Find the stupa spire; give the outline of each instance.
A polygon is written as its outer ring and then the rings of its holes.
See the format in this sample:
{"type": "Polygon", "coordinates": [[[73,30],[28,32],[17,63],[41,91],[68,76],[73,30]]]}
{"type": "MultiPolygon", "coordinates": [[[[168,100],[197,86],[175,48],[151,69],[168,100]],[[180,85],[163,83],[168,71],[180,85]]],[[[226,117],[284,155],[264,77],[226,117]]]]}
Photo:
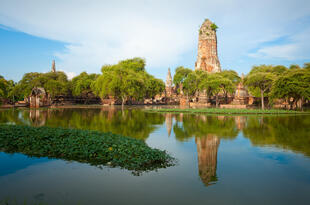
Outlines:
{"type": "Polygon", "coordinates": [[[52,63],[51,72],[56,72],[55,60],[53,60],[52,63]]]}
{"type": "Polygon", "coordinates": [[[212,22],[208,19],[206,19],[200,28],[199,32],[198,53],[197,60],[195,64],[195,70],[202,70],[210,72],[220,72],[221,70],[220,61],[219,63],[217,48],[217,39],[216,32],[217,26],[212,22]]]}

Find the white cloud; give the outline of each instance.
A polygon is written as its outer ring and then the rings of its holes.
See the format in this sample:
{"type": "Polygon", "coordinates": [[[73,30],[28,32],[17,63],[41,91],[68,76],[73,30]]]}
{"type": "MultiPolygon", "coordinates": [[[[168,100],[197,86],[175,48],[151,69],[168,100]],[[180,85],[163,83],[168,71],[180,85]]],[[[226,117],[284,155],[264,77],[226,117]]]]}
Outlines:
{"type": "Polygon", "coordinates": [[[282,43],[279,45],[270,45],[264,46],[253,53],[250,53],[249,56],[256,58],[278,59],[289,60],[293,61],[294,60],[300,60],[309,59],[310,57],[309,52],[310,54],[310,28],[308,28],[299,33],[296,33],[287,38],[286,42],[282,43]]]}
{"type": "Polygon", "coordinates": [[[71,72],[63,70],[58,70],[64,72],[67,76],[69,80],[70,80],[76,76],[78,75],[74,72],[71,72]]]}
{"type": "MultiPolygon", "coordinates": [[[[187,1],[173,0],[169,1],[165,0],[150,1],[144,0],[102,1],[70,0],[63,1],[59,0],[49,1],[45,0],[0,0],[0,24],[10,27],[29,34],[66,43],[65,49],[54,54],[62,61],[56,63],[69,72],[79,73],[84,70],[91,72],[99,72],[101,65],[116,62],[121,59],[139,56],[146,58],[148,67],[153,74],[157,69],[170,67],[182,60],[181,55],[197,47],[198,27],[205,18],[209,18],[217,23],[219,27],[218,34],[220,59],[226,64],[248,55],[248,51],[258,46],[263,42],[271,41],[284,35],[290,35],[294,38],[294,33],[298,26],[296,22],[310,14],[310,1],[289,0],[284,2],[280,0],[263,0],[259,1],[237,0],[199,0],[187,1]]],[[[291,57],[291,53],[299,49],[300,43],[282,48],[262,48],[255,57],[261,57],[260,53],[271,57],[275,49],[288,51],[280,53],[283,57],[291,57]]],[[[192,60],[193,65],[196,57],[193,53],[192,60]]]]}

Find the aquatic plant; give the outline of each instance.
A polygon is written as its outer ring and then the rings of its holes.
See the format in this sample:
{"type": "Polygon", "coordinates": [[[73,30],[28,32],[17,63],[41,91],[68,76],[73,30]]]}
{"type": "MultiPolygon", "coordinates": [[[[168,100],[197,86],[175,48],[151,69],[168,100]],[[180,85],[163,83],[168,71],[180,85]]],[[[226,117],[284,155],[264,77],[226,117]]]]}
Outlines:
{"type": "Polygon", "coordinates": [[[93,165],[106,165],[112,167],[119,167],[133,171],[133,174],[138,174],[144,171],[156,170],[160,168],[165,168],[174,165],[174,158],[168,155],[166,151],[162,151],[158,149],[150,148],[144,141],[115,134],[95,131],[72,129],[41,127],[36,127],[17,125],[10,125],[0,124],[0,150],[10,153],[18,152],[29,156],[57,158],[68,160],[73,160],[81,162],[89,163],[93,165]]]}

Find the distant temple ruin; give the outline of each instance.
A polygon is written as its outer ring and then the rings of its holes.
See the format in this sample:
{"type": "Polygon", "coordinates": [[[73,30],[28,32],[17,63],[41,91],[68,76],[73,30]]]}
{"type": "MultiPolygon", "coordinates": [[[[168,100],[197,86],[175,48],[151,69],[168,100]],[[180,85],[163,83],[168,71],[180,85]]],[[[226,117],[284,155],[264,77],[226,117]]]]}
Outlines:
{"type": "Polygon", "coordinates": [[[55,60],[53,60],[52,63],[51,72],[56,72],[55,60]]]}
{"type": "Polygon", "coordinates": [[[208,19],[206,19],[199,29],[198,53],[197,60],[195,64],[195,70],[202,70],[214,73],[215,72],[220,72],[221,70],[220,61],[219,63],[217,48],[217,39],[216,32],[217,26],[208,19]]]}
{"type": "Polygon", "coordinates": [[[170,70],[170,68],[168,68],[168,72],[167,74],[165,86],[166,86],[166,95],[167,97],[171,97],[172,95],[173,90],[172,85],[172,78],[170,70]]]}

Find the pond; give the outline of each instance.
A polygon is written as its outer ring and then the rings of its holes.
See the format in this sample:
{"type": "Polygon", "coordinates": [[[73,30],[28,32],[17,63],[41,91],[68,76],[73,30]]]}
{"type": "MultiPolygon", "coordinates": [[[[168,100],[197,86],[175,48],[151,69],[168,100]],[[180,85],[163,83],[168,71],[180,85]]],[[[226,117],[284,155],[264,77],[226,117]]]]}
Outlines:
{"type": "Polygon", "coordinates": [[[93,166],[89,164],[55,159],[29,157],[19,153],[11,154],[2,152],[0,146],[0,201],[16,201],[16,204],[33,204],[37,203],[46,204],[274,204],[309,204],[310,197],[310,115],[262,115],[224,116],[197,114],[152,113],[140,108],[128,108],[123,110],[116,108],[105,107],[101,108],[77,109],[40,109],[36,110],[22,109],[0,110],[0,123],[7,123],[23,125],[59,127],[95,130],[120,134],[143,140],[151,147],[158,148],[167,152],[177,159],[177,165],[156,171],[144,172],[139,177],[124,169],[93,166]]]}

